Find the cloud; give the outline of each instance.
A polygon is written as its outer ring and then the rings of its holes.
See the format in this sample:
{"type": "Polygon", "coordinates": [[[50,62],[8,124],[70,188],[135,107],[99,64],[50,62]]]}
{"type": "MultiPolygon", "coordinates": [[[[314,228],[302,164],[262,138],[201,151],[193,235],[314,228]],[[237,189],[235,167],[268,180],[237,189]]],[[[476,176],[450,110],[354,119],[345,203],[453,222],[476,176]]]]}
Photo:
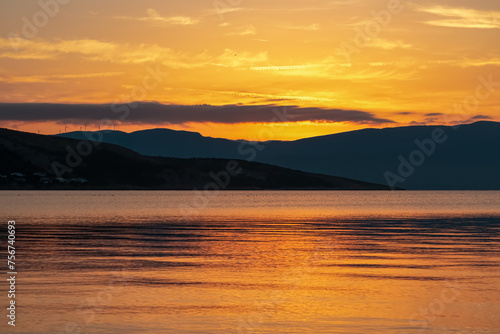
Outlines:
{"type": "Polygon", "coordinates": [[[474,123],[479,121],[494,120],[492,117],[484,115],[478,115],[471,117],[468,119],[464,120],[459,118],[459,119],[455,121],[449,122],[449,125],[454,125],[469,124],[474,123]]]}
{"type": "Polygon", "coordinates": [[[422,122],[411,122],[410,125],[427,125],[431,124],[440,125],[451,125],[464,124],[468,124],[480,121],[495,120],[491,117],[486,115],[475,115],[465,119],[463,117],[459,117],[459,115],[445,115],[444,113],[428,113],[423,116],[426,116],[422,122]],[[446,122],[444,121],[450,118],[454,118],[456,116],[456,120],[446,122]]]}
{"type": "Polygon", "coordinates": [[[322,97],[307,96],[287,95],[266,94],[249,92],[233,91],[212,90],[206,89],[186,89],[195,92],[203,92],[214,93],[222,95],[230,95],[242,97],[247,97],[259,99],[263,100],[265,104],[266,103],[281,101],[291,101],[314,102],[338,102],[335,100],[330,98],[322,97]]]}
{"type": "Polygon", "coordinates": [[[459,59],[450,59],[434,60],[428,61],[426,65],[422,66],[439,66],[443,65],[450,66],[456,66],[464,68],[478,67],[489,66],[500,66],[500,57],[483,58],[479,58],[473,59],[467,57],[463,57],[459,59]]]}
{"type": "Polygon", "coordinates": [[[251,25],[246,25],[248,26],[241,27],[230,33],[226,34],[228,36],[252,36],[257,34],[257,30],[256,30],[255,26],[251,25]]]}
{"type": "Polygon", "coordinates": [[[360,2],[360,0],[336,0],[334,1],[330,1],[330,4],[335,5],[351,5],[356,4],[360,2]]]}
{"type": "Polygon", "coordinates": [[[463,67],[471,67],[492,66],[496,66],[500,65],[500,58],[498,57],[493,57],[495,58],[483,59],[463,59],[459,61],[456,62],[456,65],[463,67]]]}
{"type": "Polygon", "coordinates": [[[213,64],[218,66],[227,67],[239,67],[246,66],[254,64],[260,64],[267,61],[268,57],[267,52],[254,53],[246,52],[238,52],[234,50],[230,49],[225,49],[223,54],[218,57],[213,64]]]}
{"type": "Polygon", "coordinates": [[[489,116],[483,115],[477,115],[472,117],[471,116],[471,120],[493,120],[493,118],[489,116]]]}
{"type": "Polygon", "coordinates": [[[148,16],[144,17],[140,17],[118,16],[114,18],[119,19],[123,19],[141,21],[148,22],[154,24],[162,24],[183,25],[193,25],[197,24],[201,21],[192,17],[182,16],[174,16],[166,17],[162,16],[159,12],[151,8],[147,10],[148,16]]]}
{"type": "Polygon", "coordinates": [[[318,23],[312,23],[314,24],[306,25],[297,25],[279,26],[279,27],[283,29],[296,30],[312,31],[316,31],[320,30],[320,24],[318,23]]]}
{"type": "Polygon", "coordinates": [[[413,126],[425,126],[429,124],[425,122],[421,122],[413,121],[409,123],[408,124],[408,125],[413,126]]]}
{"type": "Polygon", "coordinates": [[[117,63],[124,64],[141,64],[156,63],[172,68],[194,69],[204,67],[210,64],[227,67],[253,66],[267,61],[267,53],[238,52],[226,48],[221,55],[208,55],[207,53],[195,54],[177,51],[154,44],[141,44],[137,45],[106,42],[95,40],[58,40],[54,41],[40,40],[32,41],[21,39],[15,41],[19,53],[11,52],[12,45],[10,40],[0,38],[0,58],[44,60],[56,60],[65,56],[74,55],[79,56],[88,61],[117,63]]]}
{"type": "Polygon", "coordinates": [[[405,43],[401,40],[391,41],[379,38],[375,38],[377,39],[373,39],[369,45],[369,47],[381,49],[385,50],[404,49],[410,49],[414,46],[411,44],[405,43]]]}
{"type": "Polygon", "coordinates": [[[491,29],[496,29],[500,28],[500,12],[496,11],[486,11],[464,8],[457,8],[441,6],[431,6],[427,7],[418,7],[417,11],[436,15],[442,17],[436,20],[430,20],[425,22],[426,24],[443,27],[464,28],[491,29]]]}
{"type": "Polygon", "coordinates": [[[250,106],[234,105],[215,106],[209,105],[166,105],[155,103],[137,103],[136,108],[131,108],[126,105],[113,105],[57,104],[0,104],[0,121],[19,121],[32,122],[55,121],[60,123],[75,124],[85,122],[100,121],[107,118],[119,122],[124,110],[129,110],[130,112],[123,122],[131,124],[161,124],[210,123],[233,124],[243,123],[302,122],[307,121],[333,123],[343,122],[359,124],[378,124],[395,123],[391,120],[378,118],[372,113],[356,110],[327,109],[315,108],[303,108],[292,105],[287,107],[272,105],[254,105],[250,106]],[[283,110],[286,110],[286,119],[278,118],[276,113],[283,114],[283,110]]]}
{"type": "Polygon", "coordinates": [[[375,64],[366,64],[369,66],[350,66],[350,64],[312,64],[302,65],[266,66],[257,66],[251,67],[246,70],[257,71],[268,71],[278,75],[314,78],[327,78],[331,80],[358,82],[365,81],[374,82],[374,80],[378,81],[387,80],[414,80],[418,69],[414,68],[390,67],[384,68],[380,66],[372,66],[375,64]]]}
{"type": "Polygon", "coordinates": [[[313,68],[325,68],[326,66],[321,64],[319,65],[311,65],[307,64],[309,65],[293,65],[273,66],[264,66],[252,67],[248,70],[253,71],[291,71],[308,69],[313,68]]]}
{"type": "Polygon", "coordinates": [[[212,9],[206,10],[204,11],[204,15],[209,16],[216,15],[220,17],[222,19],[224,14],[239,12],[244,11],[253,11],[253,9],[241,7],[232,7],[228,5],[222,4],[220,4],[216,2],[214,2],[214,8],[212,9]]]}
{"type": "Polygon", "coordinates": [[[73,74],[62,74],[39,76],[6,76],[0,77],[0,82],[15,83],[64,83],[68,79],[86,79],[99,78],[114,77],[121,76],[125,74],[124,72],[108,72],[106,73],[95,73],[73,74]]]}
{"type": "Polygon", "coordinates": [[[8,39],[0,38],[0,58],[25,59],[45,60],[46,59],[56,59],[59,55],[72,53],[76,53],[88,56],[97,54],[108,55],[117,52],[118,45],[114,43],[104,42],[86,39],[78,40],[60,40],[54,41],[36,40],[28,40],[21,38],[16,38],[8,39]],[[19,52],[11,51],[14,46],[19,52]]]}

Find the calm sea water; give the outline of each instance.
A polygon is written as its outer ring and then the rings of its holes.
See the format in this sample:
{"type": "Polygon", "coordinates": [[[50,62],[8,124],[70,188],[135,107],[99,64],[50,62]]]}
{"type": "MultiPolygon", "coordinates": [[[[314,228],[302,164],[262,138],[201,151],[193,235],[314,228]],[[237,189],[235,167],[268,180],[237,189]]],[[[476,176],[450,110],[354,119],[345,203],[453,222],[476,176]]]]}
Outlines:
{"type": "Polygon", "coordinates": [[[1,230],[2,262],[6,262],[6,226],[8,220],[15,219],[17,230],[17,316],[15,329],[6,324],[7,283],[1,286],[0,333],[373,333],[500,333],[500,192],[260,192],[224,192],[208,196],[191,192],[0,192],[0,211],[4,226],[1,230]]]}

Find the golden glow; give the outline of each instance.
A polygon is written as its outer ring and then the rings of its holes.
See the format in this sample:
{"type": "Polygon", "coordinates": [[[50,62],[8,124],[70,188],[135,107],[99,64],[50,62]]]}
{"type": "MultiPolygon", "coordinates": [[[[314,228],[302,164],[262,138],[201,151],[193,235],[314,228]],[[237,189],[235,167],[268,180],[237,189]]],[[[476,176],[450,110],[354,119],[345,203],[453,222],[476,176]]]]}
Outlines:
{"type": "Polygon", "coordinates": [[[307,122],[268,124],[256,123],[228,124],[200,123],[189,123],[181,125],[163,124],[164,125],[152,124],[130,125],[117,123],[117,124],[104,127],[94,123],[84,124],[63,124],[52,122],[37,123],[31,122],[11,122],[3,124],[6,127],[23,131],[44,134],[55,134],[63,132],[83,131],[112,130],[127,132],[132,132],[147,128],[149,129],[154,128],[165,127],[170,129],[197,132],[207,137],[224,138],[236,140],[243,139],[256,141],[279,140],[293,140],[310,137],[360,129],[367,126],[339,123],[321,123],[307,122]]]}
{"type": "MultiPolygon", "coordinates": [[[[371,13],[388,10],[387,1],[377,0],[341,1],[314,1],[310,3],[260,0],[214,8],[212,2],[196,1],[175,4],[157,0],[148,2],[146,7],[136,2],[125,0],[119,9],[102,2],[92,4],[92,10],[71,3],[65,6],[30,38],[23,36],[23,17],[30,19],[40,8],[34,0],[32,6],[19,3],[0,13],[2,33],[0,40],[0,102],[93,103],[111,103],[137,100],[186,105],[266,104],[333,109],[360,110],[398,123],[377,124],[300,122],[273,126],[281,130],[275,139],[294,139],[374,126],[379,127],[414,124],[445,124],[448,118],[428,115],[452,113],[453,107],[475,93],[479,77],[492,75],[495,82],[500,81],[498,40],[500,13],[499,2],[486,1],[480,6],[471,1],[455,7],[447,3],[429,5],[404,2],[401,13],[392,15],[369,41],[360,45],[358,33],[376,22],[371,13]],[[139,96],[133,94],[134,87],[142,87],[149,68],[159,67],[160,86],[139,96]],[[353,46],[348,57],[341,47],[343,43],[353,46]]],[[[126,121],[118,127],[128,131],[158,126],[195,131],[215,137],[258,139],[263,128],[271,125],[252,123],[224,124],[187,123],[182,125],[160,124],[133,124],[126,121]]],[[[500,94],[493,94],[469,115],[500,121],[500,94]]],[[[81,124],[4,122],[0,126],[15,126],[24,130],[58,133],[66,126],[78,129],[81,124]]]]}
{"type": "Polygon", "coordinates": [[[419,9],[420,11],[437,15],[442,19],[426,21],[427,24],[446,27],[467,28],[476,28],[489,29],[500,28],[500,11],[484,11],[461,8],[455,8],[440,6],[434,6],[430,7],[423,7],[419,9]]]}

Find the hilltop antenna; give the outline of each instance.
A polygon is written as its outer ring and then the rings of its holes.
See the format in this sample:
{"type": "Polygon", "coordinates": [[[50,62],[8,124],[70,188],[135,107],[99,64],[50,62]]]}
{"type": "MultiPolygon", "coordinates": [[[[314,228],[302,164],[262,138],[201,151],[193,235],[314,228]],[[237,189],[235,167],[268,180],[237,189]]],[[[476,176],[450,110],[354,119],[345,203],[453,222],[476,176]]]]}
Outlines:
{"type": "Polygon", "coordinates": [[[98,124],[98,128],[100,132],[100,124],[98,124]]]}
{"type": "Polygon", "coordinates": [[[64,134],[65,133],[67,133],[67,127],[65,126],[64,134]]]}
{"type": "Polygon", "coordinates": [[[87,124],[86,123],[84,124],[85,128],[85,132],[86,132],[86,128],[87,124]]]}

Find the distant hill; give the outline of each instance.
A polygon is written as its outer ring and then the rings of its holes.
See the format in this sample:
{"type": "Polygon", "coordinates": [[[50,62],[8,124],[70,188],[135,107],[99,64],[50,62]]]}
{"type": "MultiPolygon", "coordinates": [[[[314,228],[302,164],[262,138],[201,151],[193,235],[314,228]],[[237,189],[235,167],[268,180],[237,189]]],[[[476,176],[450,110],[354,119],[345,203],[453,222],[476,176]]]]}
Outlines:
{"type": "Polygon", "coordinates": [[[0,189],[171,189],[186,190],[207,188],[212,190],[225,189],[342,189],[357,190],[388,189],[384,186],[336,177],[307,173],[260,163],[222,159],[188,159],[153,157],[148,157],[117,145],[51,136],[46,136],[3,129],[0,129],[0,189]]]}
{"type": "MultiPolygon", "coordinates": [[[[195,132],[181,131],[166,129],[152,129],[128,133],[117,131],[108,131],[110,130],[91,132],[91,134],[96,134],[95,138],[103,138],[104,142],[113,144],[125,147],[147,156],[157,156],[181,158],[225,158],[232,159],[237,158],[241,159],[241,156],[238,157],[238,147],[241,142],[224,139],[204,137],[200,134],[195,132]]],[[[87,139],[89,133],[81,132],[72,132],[58,135],[62,137],[83,140],[87,139]]]]}
{"type": "MultiPolygon", "coordinates": [[[[286,142],[274,141],[263,143],[261,150],[253,150],[255,161],[313,173],[340,176],[384,185],[394,180],[396,187],[402,187],[407,189],[480,190],[500,189],[500,123],[492,122],[478,122],[453,128],[446,126],[419,126],[379,129],[368,129],[286,142]],[[423,163],[410,167],[414,169],[411,173],[398,173],[402,163],[401,157],[408,162],[412,153],[414,160],[420,156],[418,152],[423,150],[415,142],[426,143],[431,140],[433,131],[443,131],[442,137],[447,139],[440,143],[435,143],[435,148],[431,154],[424,153],[423,163]]],[[[155,129],[129,133],[108,131],[100,133],[104,141],[123,146],[145,155],[184,158],[210,158],[243,159],[253,158],[251,147],[247,144],[237,141],[204,137],[197,133],[164,129],[155,129]]],[[[69,138],[85,139],[85,135],[82,131],[60,135],[69,138]]]]}

